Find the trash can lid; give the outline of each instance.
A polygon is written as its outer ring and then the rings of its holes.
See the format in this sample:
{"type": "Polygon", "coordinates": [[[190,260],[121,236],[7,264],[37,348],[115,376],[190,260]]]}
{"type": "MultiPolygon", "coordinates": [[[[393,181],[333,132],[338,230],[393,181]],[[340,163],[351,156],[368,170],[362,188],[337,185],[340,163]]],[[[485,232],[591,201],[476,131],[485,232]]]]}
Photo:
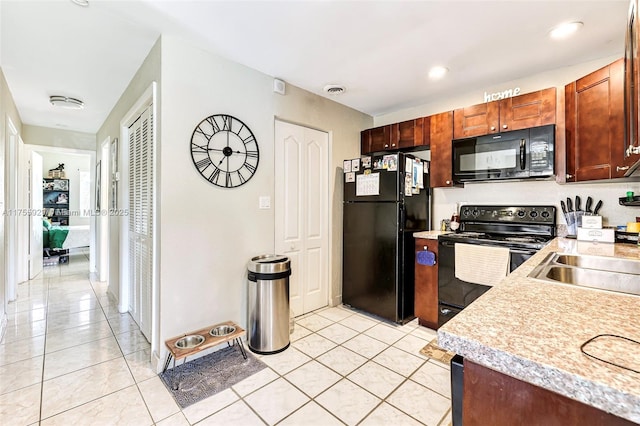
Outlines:
{"type": "Polygon", "coordinates": [[[248,268],[250,272],[261,273],[277,273],[286,271],[290,269],[290,259],[286,256],[274,254],[266,254],[254,257],[249,261],[248,268]]]}

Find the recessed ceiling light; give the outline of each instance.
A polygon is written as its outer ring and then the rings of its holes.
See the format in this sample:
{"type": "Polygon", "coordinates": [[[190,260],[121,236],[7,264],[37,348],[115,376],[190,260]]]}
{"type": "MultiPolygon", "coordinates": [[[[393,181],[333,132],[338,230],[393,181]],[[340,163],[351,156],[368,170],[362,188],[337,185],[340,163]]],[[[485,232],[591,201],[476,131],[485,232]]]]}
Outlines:
{"type": "Polygon", "coordinates": [[[430,70],[428,74],[429,78],[433,80],[438,80],[444,77],[448,72],[448,68],[441,66],[435,66],[430,69],[430,70]]]}
{"type": "Polygon", "coordinates": [[[564,39],[570,36],[580,29],[584,25],[583,22],[576,21],[574,22],[569,22],[561,24],[555,27],[549,32],[549,36],[554,39],[564,39]]]}
{"type": "Polygon", "coordinates": [[[89,0],[71,0],[71,2],[79,6],[86,7],[90,6],[89,5],[89,0]]]}
{"type": "Polygon", "coordinates": [[[84,105],[82,101],[77,99],[64,96],[59,96],[55,95],[50,97],[50,101],[51,105],[63,108],[70,109],[83,109],[84,105]]]}
{"type": "Polygon", "coordinates": [[[324,92],[330,95],[339,95],[345,92],[346,88],[343,86],[332,84],[328,84],[330,85],[326,85],[323,89],[324,92]]]}

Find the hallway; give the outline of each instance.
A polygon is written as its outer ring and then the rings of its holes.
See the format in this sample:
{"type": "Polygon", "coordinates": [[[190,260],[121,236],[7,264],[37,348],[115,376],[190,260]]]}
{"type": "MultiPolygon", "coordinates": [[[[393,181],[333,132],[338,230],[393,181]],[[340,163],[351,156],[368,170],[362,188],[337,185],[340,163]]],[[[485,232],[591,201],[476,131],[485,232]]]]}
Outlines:
{"type": "Polygon", "coordinates": [[[106,284],[90,280],[88,250],[81,249],[70,255],[69,263],[45,267],[40,279],[32,280],[18,285],[18,301],[9,304],[7,331],[0,344],[0,425],[23,425],[38,424],[38,419],[44,419],[41,424],[114,424],[118,418],[125,424],[153,424],[142,396],[160,405],[175,406],[169,414],[180,411],[167,393],[167,401],[155,401],[154,389],[162,386],[156,375],[151,371],[149,361],[149,344],[139,331],[137,326],[128,314],[120,315],[116,306],[106,295],[106,284]]]}
{"type": "Polygon", "coordinates": [[[0,344],[0,425],[34,425],[240,425],[411,425],[445,426],[451,424],[449,367],[418,353],[435,335],[434,331],[418,326],[417,321],[399,327],[344,307],[324,308],[297,318],[290,348],[276,355],[258,356],[268,367],[230,388],[181,410],[149,364],[150,347],[129,314],[119,314],[115,304],[106,295],[106,284],[89,280],[88,250],[72,254],[68,263],[45,267],[43,277],[19,285],[18,301],[10,304],[7,332],[0,344]]]}

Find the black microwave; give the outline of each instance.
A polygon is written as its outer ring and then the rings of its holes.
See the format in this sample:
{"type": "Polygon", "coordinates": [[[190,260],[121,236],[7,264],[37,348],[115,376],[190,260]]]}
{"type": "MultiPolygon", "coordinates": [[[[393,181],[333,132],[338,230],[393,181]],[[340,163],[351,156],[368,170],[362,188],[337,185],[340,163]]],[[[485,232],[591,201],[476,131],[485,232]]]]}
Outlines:
{"type": "Polygon", "coordinates": [[[538,127],[489,135],[478,137],[454,140],[452,144],[453,178],[456,183],[479,181],[515,179],[542,178],[553,176],[554,172],[554,166],[555,124],[538,127]]]}

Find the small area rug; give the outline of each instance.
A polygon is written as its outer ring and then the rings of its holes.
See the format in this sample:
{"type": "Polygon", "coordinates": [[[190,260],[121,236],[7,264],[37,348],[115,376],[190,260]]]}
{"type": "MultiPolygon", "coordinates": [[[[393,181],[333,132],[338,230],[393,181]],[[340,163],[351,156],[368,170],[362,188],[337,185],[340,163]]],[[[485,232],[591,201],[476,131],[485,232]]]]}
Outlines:
{"type": "Polygon", "coordinates": [[[161,379],[178,404],[182,409],[228,388],[265,368],[265,364],[256,358],[247,350],[247,361],[243,358],[238,348],[234,345],[217,351],[207,355],[179,365],[159,375],[161,379]],[[178,389],[174,389],[174,384],[180,383],[178,389]]]}
{"type": "Polygon", "coordinates": [[[420,353],[428,357],[438,361],[447,365],[449,365],[451,360],[455,354],[455,353],[446,350],[441,348],[437,344],[437,339],[433,339],[432,341],[428,343],[425,347],[420,350],[420,353]]]}

